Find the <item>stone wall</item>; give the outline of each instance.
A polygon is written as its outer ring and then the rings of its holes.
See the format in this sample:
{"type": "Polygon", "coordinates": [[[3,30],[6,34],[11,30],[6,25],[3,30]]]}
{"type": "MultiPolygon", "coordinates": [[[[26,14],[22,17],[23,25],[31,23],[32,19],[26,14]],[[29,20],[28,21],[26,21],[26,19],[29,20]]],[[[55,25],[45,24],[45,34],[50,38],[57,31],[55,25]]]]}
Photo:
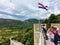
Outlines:
{"type": "Polygon", "coordinates": [[[58,23],[52,23],[51,26],[53,26],[57,28],[60,28],[60,24],[58,23]]]}
{"type": "Polygon", "coordinates": [[[14,40],[10,40],[10,45],[25,45],[20,42],[14,40]]]}
{"type": "Polygon", "coordinates": [[[44,45],[44,39],[42,34],[41,27],[42,24],[34,24],[34,45],[44,45]]]}

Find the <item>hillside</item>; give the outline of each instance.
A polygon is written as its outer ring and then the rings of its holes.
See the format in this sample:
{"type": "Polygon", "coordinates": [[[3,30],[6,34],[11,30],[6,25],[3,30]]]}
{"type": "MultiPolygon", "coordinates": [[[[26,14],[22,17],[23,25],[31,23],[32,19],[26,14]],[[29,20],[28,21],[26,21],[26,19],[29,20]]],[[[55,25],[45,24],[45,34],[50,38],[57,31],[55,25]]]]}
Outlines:
{"type": "MultiPolygon", "coordinates": [[[[4,41],[2,43],[2,45],[9,45],[10,43],[10,41],[9,40],[11,36],[15,36],[11,39],[14,39],[20,42],[21,42],[25,45],[34,45],[34,34],[33,25],[34,23],[38,23],[38,20],[36,19],[30,19],[23,21],[18,20],[4,19],[0,19],[0,31],[1,33],[0,34],[2,33],[2,39],[0,35],[0,40],[0,41],[4,41]],[[7,42],[8,42],[8,43],[7,44],[7,42]]],[[[59,15],[51,14],[51,15],[48,19],[44,20],[40,20],[42,24],[43,23],[46,23],[48,28],[49,26],[50,28],[50,24],[53,23],[60,23],[60,13],[59,15]]]]}
{"type": "MultiPolygon", "coordinates": [[[[31,36],[33,36],[33,30],[34,32],[33,28],[33,24],[36,23],[38,23],[38,20],[36,19],[30,19],[23,21],[17,20],[5,19],[0,19],[0,31],[2,34],[2,38],[0,38],[1,42],[3,40],[5,42],[2,42],[2,45],[9,45],[10,43],[9,42],[9,38],[12,36],[16,36],[12,39],[18,40],[17,41],[21,42],[26,45],[33,45],[34,43],[32,42],[34,42],[33,38],[35,38],[31,36]],[[7,42],[8,42],[8,43],[7,44],[7,42]]],[[[0,35],[0,37],[1,37],[1,36],[0,35]]]]}
{"type": "Polygon", "coordinates": [[[14,29],[18,28],[19,29],[24,26],[31,25],[38,22],[38,20],[36,19],[30,19],[23,21],[17,20],[5,19],[0,19],[0,29],[4,28],[4,29],[8,28],[9,29],[14,29]]]}

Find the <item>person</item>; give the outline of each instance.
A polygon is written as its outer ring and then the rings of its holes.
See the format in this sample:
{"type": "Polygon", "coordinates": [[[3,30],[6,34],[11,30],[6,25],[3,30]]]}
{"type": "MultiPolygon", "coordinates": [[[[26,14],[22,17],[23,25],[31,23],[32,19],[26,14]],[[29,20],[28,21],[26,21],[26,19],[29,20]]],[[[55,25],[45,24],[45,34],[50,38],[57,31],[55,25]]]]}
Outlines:
{"type": "Polygon", "coordinates": [[[42,27],[42,32],[45,39],[47,40],[48,38],[46,34],[47,30],[46,26],[43,24],[42,27]]]}
{"type": "MultiPolygon", "coordinates": [[[[52,27],[53,29],[53,31],[52,31],[54,35],[54,44],[57,45],[59,44],[60,45],[60,30],[56,27],[52,27]]],[[[53,40],[53,39],[52,38],[52,40],[53,40]]]]}
{"type": "Polygon", "coordinates": [[[54,42],[54,38],[53,27],[51,28],[49,28],[47,32],[47,35],[50,40],[50,45],[55,45],[54,42]]]}
{"type": "Polygon", "coordinates": [[[60,30],[57,30],[57,28],[54,28],[54,32],[53,30],[54,34],[54,41],[55,45],[59,45],[57,44],[60,43],[60,30]],[[58,41],[59,41],[59,42],[58,43],[58,41]]]}

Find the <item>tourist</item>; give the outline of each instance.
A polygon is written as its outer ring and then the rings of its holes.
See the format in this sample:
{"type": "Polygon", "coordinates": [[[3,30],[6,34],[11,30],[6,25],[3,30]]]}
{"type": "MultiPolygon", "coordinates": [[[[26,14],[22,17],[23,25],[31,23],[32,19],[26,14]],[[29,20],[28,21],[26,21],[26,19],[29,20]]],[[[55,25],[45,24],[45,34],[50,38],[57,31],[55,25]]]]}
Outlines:
{"type": "Polygon", "coordinates": [[[47,35],[50,40],[50,45],[55,45],[54,42],[54,38],[53,27],[51,28],[49,28],[47,32],[47,35]]]}
{"type": "Polygon", "coordinates": [[[53,33],[54,31],[54,41],[55,45],[59,45],[58,44],[60,45],[60,30],[59,30],[56,28],[55,27],[53,33]]]}
{"type": "Polygon", "coordinates": [[[41,28],[42,28],[42,32],[45,39],[48,39],[46,34],[47,30],[46,26],[43,24],[41,28]]]}

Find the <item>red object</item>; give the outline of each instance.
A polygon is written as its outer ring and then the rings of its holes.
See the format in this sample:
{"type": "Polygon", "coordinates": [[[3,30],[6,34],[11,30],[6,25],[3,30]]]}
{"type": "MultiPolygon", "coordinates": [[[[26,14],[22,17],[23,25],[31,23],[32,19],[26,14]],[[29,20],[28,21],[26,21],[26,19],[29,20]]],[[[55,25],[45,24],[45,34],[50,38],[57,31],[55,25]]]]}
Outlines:
{"type": "Polygon", "coordinates": [[[37,4],[43,6],[45,6],[43,4],[39,3],[37,4]]]}
{"type": "Polygon", "coordinates": [[[48,8],[48,6],[45,6],[45,8],[48,8]]]}
{"type": "Polygon", "coordinates": [[[55,45],[54,42],[50,42],[50,45],[55,45]]]}
{"type": "Polygon", "coordinates": [[[50,35],[54,34],[54,33],[50,31],[49,33],[50,35]]]}
{"type": "Polygon", "coordinates": [[[48,8],[48,6],[44,6],[42,3],[38,3],[38,5],[41,5],[43,7],[48,8]]]}
{"type": "Polygon", "coordinates": [[[58,35],[60,32],[60,30],[57,30],[58,35]]]}
{"type": "Polygon", "coordinates": [[[57,33],[57,31],[55,30],[52,32],[57,33]]]}

